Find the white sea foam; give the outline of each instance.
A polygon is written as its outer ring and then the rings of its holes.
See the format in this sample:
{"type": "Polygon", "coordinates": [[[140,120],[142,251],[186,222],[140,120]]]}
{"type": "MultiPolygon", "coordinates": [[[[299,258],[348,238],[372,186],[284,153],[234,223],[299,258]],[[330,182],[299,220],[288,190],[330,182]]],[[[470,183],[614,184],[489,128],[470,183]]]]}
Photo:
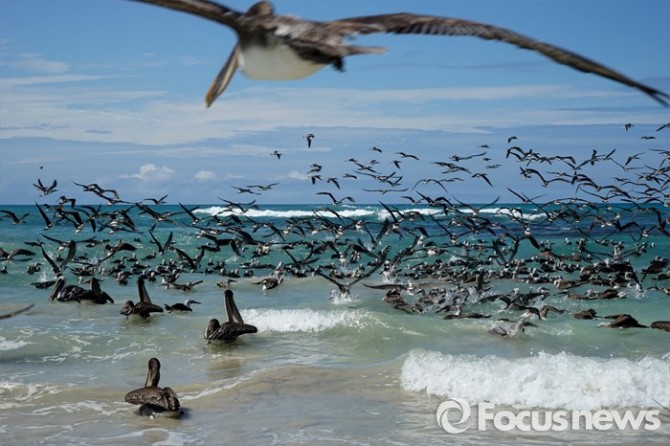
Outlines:
{"type": "Polygon", "coordinates": [[[0,336],[0,351],[4,351],[13,350],[17,349],[29,344],[28,342],[22,341],[8,340],[5,338],[0,336]]]}
{"type": "Polygon", "coordinates": [[[0,396],[2,396],[0,404],[0,409],[4,410],[23,405],[28,401],[33,401],[46,395],[52,395],[60,393],[63,389],[54,385],[46,384],[27,384],[18,382],[6,381],[0,381],[0,396]]]}
{"type": "MultiPolygon", "coordinates": [[[[198,209],[193,212],[197,213],[220,216],[239,215],[243,215],[252,218],[279,218],[284,219],[289,218],[312,217],[316,214],[325,217],[334,217],[334,213],[327,211],[314,211],[310,209],[288,209],[284,210],[268,209],[248,209],[243,212],[241,209],[232,207],[212,206],[210,207],[198,209]]],[[[351,218],[361,218],[375,215],[379,209],[367,208],[353,208],[351,209],[343,209],[336,211],[339,216],[351,218]]]]}
{"type": "Polygon", "coordinates": [[[107,416],[111,415],[120,410],[120,409],[111,411],[106,409],[101,403],[93,401],[81,401],[77,402],[70,402],[57,405],[44,407],[34,410],[32,414],[41,416],[51,414],[55,414],[65,412],[69,414],[85,412],[90,413],[98,413],[107,416]]]}
{"type": "Polygon", "coordinates": [[[269,309],[251,309],[243,312],[243,316],[245,321],[257,327],[260,332],[266,331],[287,332],[318,332],[339,327],[356,327],[361,328],[376,323],[374,317],[370,314],[360,310],[336,310],[332,311],[307,309],[285,309],[281,310],[269,309]]]}
{"type": "Polygon", "coordinates": [[[577,356],[569,353],[550,354],[542,352],[531,357],[512,359],[495,356],[477,357],[466,355],[451,355],[432,351],[412,350],[403,364],[401,374],[402,387],[407,391],[424,392],[430,395],[462,398],[473,404],[486,401],[497,404],[528,408],[539,407],[543,408],[575,410],[593,410],[604,408],[670,406],[670,358],[661,359],[648,357],[638,360],[619,358],[607,359],[577,356]]]}
{"type": "Polygon", "coordinates": [[[151,444],[154,446],[178,446],[188,444],[193,444],[198,442],[199,438],[194,436],[190,436],[183,432],[172,429],[157,428],[157,427],[140,430],[138,430],[121,435],[110,437],[102,438],[102,444],[151,444]]]}
{"type": "MultiPolygon", "coordinates": [[[[305,209],[260,209],[252,208],[244,210],[233,206],[211,206],[193,210],[194,213],[219,216],[223,217],[233,215],[239,216],[243,215],[252,218],[276,218],[280,219],[295,218],[309,218],[315,215],[327,218],[336,218],[336,214],[325,209],[320,210],[305,209]]],[[[359,207],[351,206],[345,206],[334,210],[342,218],[358,219],[371,218],[378,221],[382,221],[393,218],[388,210],[382,207],[363,206],[359,207]]],[[[546,218],[546,214],[541,212],[525,211],[517,208],[503,207],[486,207],[477,210],[478,214],[493,216],[501,216],[531,221],[546,218]]],[[[426,216],[432,215],[438,217],[445,214],[441,207],[414,207],[402,208],[397,210],[405,215],[416,214],[426,216]]],[[[460,207],[459,212],[465,214],[474,214],[475,210],[467,207],[460,207]]],[[[395,209],[392,205],[390,209],[395,209]]]]}

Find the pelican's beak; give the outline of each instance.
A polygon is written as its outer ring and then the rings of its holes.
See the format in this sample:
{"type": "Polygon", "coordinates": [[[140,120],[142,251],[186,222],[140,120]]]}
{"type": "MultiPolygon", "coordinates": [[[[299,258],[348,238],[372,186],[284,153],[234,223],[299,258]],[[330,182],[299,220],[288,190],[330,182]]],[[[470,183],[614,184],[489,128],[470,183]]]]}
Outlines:
{"type": "Polygon", "coordinates": [[[228,59],[218,74],[207,93],[205,99],[207,107],[210,107],[215,100],[224,92],[236,71],[239,65],[240,50],[239,43],[235,45],[235,46],[228,59]]]}

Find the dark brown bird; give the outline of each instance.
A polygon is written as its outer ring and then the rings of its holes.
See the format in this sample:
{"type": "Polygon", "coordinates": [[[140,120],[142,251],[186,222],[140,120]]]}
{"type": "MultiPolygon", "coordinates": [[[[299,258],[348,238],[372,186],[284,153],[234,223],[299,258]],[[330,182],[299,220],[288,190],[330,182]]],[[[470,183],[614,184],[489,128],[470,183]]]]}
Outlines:
{"type": "Polygon", "coordinates": [[[148,371],[146,381],[144,387],[128,392],[125,396],[125,401],[132,404],[137,404],[141,405],[139,411],[140,415],[152,417],[164,416],[174,418],[179,418],[182,414],[180,407],[180,403],[175,392],[169,387],[160,388],[158,386],[160,379],[160,372],[161,364],[157,358],[151,358],[148,363],[148,371]]]}
{"type": "Polygon", "coordinates": [[[308,148],[311,148],[312,142],[312,141],[315,136],[313,133],[310,133],[306,134],[302,137],[306,139],[308,148]]]}
{"type": "Polygon", "coordinates": [[[386,14],[358,17],[322,22],[312,21],[293,16],[275,14],[272,4],[267,1],[256,2],[245,14],[208,0],[134,0],[196,15],[232,28],[239,38],[237,43],[206,95],[206,102],[208,107],[223,93],[238,67],[250,78],[283,80],[305,78],[329,64],[341,72],[344,67],[344,58],[351,55],[364,54],[378,54],[385,51],[378,47],[348,45],[345,41],[356,36],[377,33],[412,34],[424,34],[450,36],[470,36],[512,44],[521,48],[538,52],[554,61],[584,72],[595,74],[642,91],[667,107],[670,95],[635,81],[624,75],[575,53],[497,26],[463,19],[406,13],[386,14]]]}
{"type": "Polygon", "coordinates": [[[670,321],[654,321],[650,326],[651,328],[663,330],[670,332],[670,321]]]}
{"type": "Polygon", "coordinates": [[[641,324],[634,318],[628,314],[620,314],[616,315],[605,316],[606,319],[615,319],[611,322],[598,324],[599,327],[624,328],[646,328],[647,326],[641,324]]]}
{"type": "Polygon", "coordinates": [[[137,315],[144,319],[150,318],[150,313],[155,312],[163,312],[163,308],[152,303],[145,286],[143,276],[139,276],[137,282],[139,298],[139,302],[135,305],[133,301],[129,300],[125,302],[120,313],[127,316],[133,315],[137,315]]]}
{"type": "Polygon", "coordinates": [[[41,179],[38,178],[37,183],[33,184],[36,189],[41,192],[41,196],[45,196],[57,191],[56,186],[57,188],[57,180],[54,179],[52,183],[48,186],[44,185],[41,180],[41,179]]]}
{"type": "Polygon", "coordinates": [[[588,309],[586,310],[580,311],[574,314],[573,316],[577,319],[592,319],[596,317],[596,311],[593,309],[588,309]]]}
{"type": "Polygon", "coordinates": [[[244,334],[257,333],[257,327],[244,323],[241,315],[234,301],[232,290],[226,289],[224,293],[225,306],[228,317],[228,321],[220,324],[218,320],[214,318],[209,321],[204,333],[204,337],[209,343],[213,341],[220,341],[226,343],[234,342],[238,337],[244,334]]]}

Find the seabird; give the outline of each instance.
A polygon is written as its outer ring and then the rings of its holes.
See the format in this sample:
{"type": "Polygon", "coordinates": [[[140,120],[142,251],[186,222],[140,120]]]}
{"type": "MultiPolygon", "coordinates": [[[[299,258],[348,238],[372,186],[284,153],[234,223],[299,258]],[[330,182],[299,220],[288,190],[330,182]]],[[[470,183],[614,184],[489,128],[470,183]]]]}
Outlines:
{"type": "Polygon", "coordinates": [[[594,309],[590,308],[585,310],[577,312],[573,314],[574,318],[579,319],[592,319],[596,317],[596,312],[594,309]]]}
{"type": "Polygon", "coordinates": [[[462,304],[456,304],[455,307],[455,312],[445,316],[444,319],[459,319],[470,318],[474,319],[485,318],[490,318],[490,315],[486,315],[478,313],[462,313],[462,304]]]}
{"type": "Polygon", "coordinates": [[[283,279],[283,275],[279,273],[278,277],[266,277],[259,281],[253,283],[253,284],[262,285],[263,290],[264,292],[268,290],[276,288],[282,283],[283,279]]]}
{"type": "Polygon", "coordinates": [[[650,326],[651,328],[663,330],[668,331],[670,332],[670,321],[654,321],[650,326]]]}
{"type": "Polygon", "coordinates": [[[527,320],[531,318],[534,313],[533,311],[529,309],[520,316],[518,320],[514,326],[510,328],[506,328],[499,325],[495,326],[489,330],[489,332],[497,335],[509,337],[514,337],[520,332],[524,332],[524,327],[528,324],[527,320]]]}
{"type": "Polygon", "coordinates": [[[240,335],[251,333],[257,333],[257,327],[244,323],[241,315],[234,301],[232,290],[226,289],[224,293],[225,306],[228,317],[228,321],[220,324],[218,320],[214,318],[209,321],[204,333],[204,338],[208,340],[208,344],[212,341],[221,341],[227,343],[234,342],[240,335]]]}
{"type": "Polygon", "coordinates": [[[51,185],[47,186],[42,183],[41,179],[38,178],[37,183],[32,184],[37,190],[41,192],[41,196],[45,196],[57,191],[56,186],[57,188],[57,181],[55,178],[51,184],[51,185]]]}
{"type": "Polygon", "coordinates": [[[4,213],[6,215],[12,220],[13,224],[21,224],[26,223],[26,218],[30,215],[29,213],[25,213],[20,216],[19,216],[13,212],[8,210],[0,210],[0,212],[4,213]]]}
{"type": "Polygon", "coordinates": [[[108,293],[102,290],[100,283],[98,279],[92,276],[90,283],[91,288],[87,291],[76,297],[76,299],[80,302],[84,301],[93,303],[98,304],[114,303],[114,301],[108,293]]]}
{"type": "Polygon", "coordinates": [[[79,286],[73,284],[67,285],[64,276],[58,276],[54,289],[50,295],[49,299],[50,301],[69,302],[76,301],[80,302],[85,293],[93,293],[89,290],[86,290],[79,286]]]}
{"type": "Polygon", "coordinates": [[[19,256],[31,257],[35,255],[35,253],[29,250],[22,248],[16,248],[9,252],[6,251],[0,247],[0,260],[5,261],[11,261],[14,257],[19,256]]]}
{"type": "Polygon", "coordinates": [[[232,282],[236,282],[236,280],[229,278],[224,281],[219,281],[216,283],[217,287],[222,288],[230,288],[232,282]]]}
{"type": "Polygon", "coordinates": [[[176,303],[172,305],[164,304],[165,309],[169,312],[177,311],[184,312],[192,312],[191,304],[200,304],[200,302],[192,299],[186,299],[184,303],[176,303]]]}
{"type": "Polygon", "coordinates": [[[148,363],[148,371],[146,381],[144,387],[128,392],[125,396],[125,401],[132,404],[137,404],[141,405],[139,411],[140,415],[147,416],[154,418],[159,416],[175,418],[179,418],[182,414],[180,407],[180,403],[175,392],[170,387],[158,388],[160,377],[160,370],[161,364],[157,358],[151,358],[148,363]]]}
{"type": "Polygon", "coordinates": [[[599,324],[598,327],[624,328],[647,328],[647,326],[640,324],[635,318],[628,314],[619,314],[615,315],[605,316],[606,319],[614,319],[612,322],[599,324]]]}
{"type": "Polygon", "coordinates": [[[313,133],[310,133],[306,134],[302,137],[306,139],[308,148],[311,148],[312,141],[315,136],[313,133]]]}
{"type": "Polygon", "coordinates": [[[139,298],[139,302],[136,304],[131,300],[126,301],[121,309],[120,313],[127,316],[134,315],[138,315],[144,319],[150,318],[150,313],[155,312],[163,312],[163,308],[152,303],[144,283],[144,277],[140,275],[138,278],[137,282],[139,298]]]}
{"type": "Polygon", "coordinates": [[[385,51],[380,47],[347,45],[344,40],[357,36],[376,33],[421,34],[452,36],[470,36],[507,43],[542,54],[555,62],[566,65],[583,72],[592,73],[639,90],[667,107],[670,99],[668,94],[633,80],[624,75],[575,53],[497,26],[463,19],[406,13],[385,14],[350,18],[323,22],[312,21],[293,16],[275,14],[272,4],[267,1],[257,2],[243,13],[208,0],[134,0],[192,14],[232,28],[238,36],[238,42],[205,96],[208,108],[223,93],[238,67],[250,78],[283,80],[304,78],[330,64],[339,71],[343,70],[345,56],[361,54],[379,54],[385,51]]]}

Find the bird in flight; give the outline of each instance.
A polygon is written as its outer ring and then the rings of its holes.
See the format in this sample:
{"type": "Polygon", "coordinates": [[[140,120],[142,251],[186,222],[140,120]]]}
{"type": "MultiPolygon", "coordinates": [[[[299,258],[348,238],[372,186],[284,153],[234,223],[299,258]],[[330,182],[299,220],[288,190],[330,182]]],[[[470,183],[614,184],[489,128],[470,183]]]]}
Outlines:
{"type": "Polygon", "coordinates": [[[542,54],[555,62],[569,66],[577,70],[598,75],[639,90],[665,106],[670,105],[670,95],[638,82],[599,63],[557,46],[537,40],[498,26],[457,18],[400,13],[355,17],[323,22],[312,21],[293,16],[275,14],[272,4],[267,1],[258,1],[245,12],[240,12],[209,0],[132,0],[196,15],[232,28],[238,36],[238,42],[208,91],[205,98],[208,108],[224,91],[239,67],[251,79],[272,79],[283,80],[305,78],[329,64],[341,72],[344,67],[344,58],[351,55],[384,53],[384,49],[379,47],[350,45],[344,41],[356,36],[376,33],[421,34],[452,36],[470,36],[507,43],[542,54]]]}
{"type": "Polygon", "coordinates": [[[304,135],[303,138],[306,139],[308,148],[311,148],[312,141],[315,136],[313,133],[308,133],[304,135]]]}

